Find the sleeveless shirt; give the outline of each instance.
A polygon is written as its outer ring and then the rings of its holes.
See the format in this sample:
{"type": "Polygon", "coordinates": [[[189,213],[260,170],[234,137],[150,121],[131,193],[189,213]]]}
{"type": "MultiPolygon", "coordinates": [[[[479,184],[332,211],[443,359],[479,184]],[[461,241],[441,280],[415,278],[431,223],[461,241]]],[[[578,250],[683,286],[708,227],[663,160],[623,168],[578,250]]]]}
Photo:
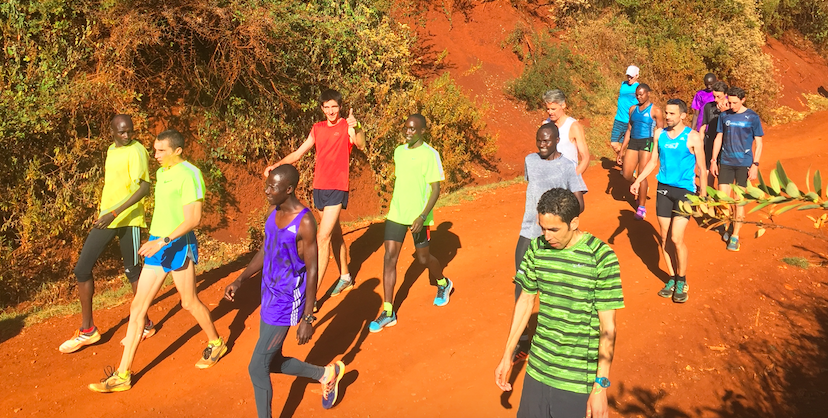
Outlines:
{"type": "Polygon", "coordinates": [[[630,135],[630,139],[643,139],[652,138],[655,130],[656,124],[655,120],[651,117],[651,111],[653,104],[651,103],[647,108],[641,111],[639,106],[636,105],[630,117],[631,130],[630,135]]]}
{"type": "Polygon", "coordinates": [[[572,161],[577,165],[578,163],[578,151],[575,143],[570,139],[570,129],[572,125],[577,120],[571,117],[567,117],[563,124],[558,128],[559,134],[559,141],[557,147],[557,151],[561,153],[566,158],[572,161]]]}
{"type": "Polygon", "coordinates": [[[298,324],[300,318],[304,308],[306,284],[306,267],[303,259],[299,256],[296,239],[301,221],[309,209],[305,208],[284,228],[280,228],[276,225],[275,218],[278,209],[273,211],[267,220],[265,227],[264,262],[262,271],[261,306],[261,317],[265,323],[275,326],[290,326],[298,324]]]}
{"type": "Polygon", "coordinates": [[[688,135],[691,131],[691,127],[685,127],[679,135],[675,138],[670,138],[665,129],[658,138],[658,147],[660,168],[656,178],[660,183],[694,192],[696,191],[695,178],[695,170],[696,158],[694,154],[690,152],[687,145],[688,135]]]}

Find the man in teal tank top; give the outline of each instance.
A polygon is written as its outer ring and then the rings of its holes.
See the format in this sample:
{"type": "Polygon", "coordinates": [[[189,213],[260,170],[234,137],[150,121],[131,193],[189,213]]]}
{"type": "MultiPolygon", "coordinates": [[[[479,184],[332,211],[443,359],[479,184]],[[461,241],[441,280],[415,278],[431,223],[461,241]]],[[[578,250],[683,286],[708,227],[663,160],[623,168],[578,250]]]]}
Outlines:
{"type": "Polygon", "coordinates": [[[671,297],[675,303],[685,303],[688,298],[688,287],[686,281],[688,250],[684,240],[684,236],[689,217],[677,213],[680,201],[689,201],[687,194],[694,194],[696,190],[695,179],[697,167],[701,185],[700,195],[706,198],[707,180],[703,140],[698,132],[685,125],[687,114],[687,104],[679,99],[672,99],[667,102],[665,110],[666,128],[656,130],[654,134],[654,146],[651,159],[631,186],[630,191],[637,196],[641,184],[658,165],[656,211],[660,230],[662,251],[670,278],[658,294],[663,297],[671,297]],[[667,249],[667,238],[672,226],[671,238],[676,252],[672,255],[667,249]]]}

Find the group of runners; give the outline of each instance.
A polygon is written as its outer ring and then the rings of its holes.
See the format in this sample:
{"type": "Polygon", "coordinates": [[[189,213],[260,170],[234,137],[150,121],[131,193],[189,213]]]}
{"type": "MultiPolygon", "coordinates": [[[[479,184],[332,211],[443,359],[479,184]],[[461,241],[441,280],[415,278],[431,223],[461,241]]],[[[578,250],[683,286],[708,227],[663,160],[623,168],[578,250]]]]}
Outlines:
{"type": "MultiPolygon", "coordinates": [[[[496,383],[502,390],[512,390],[507,378],[514,363],[529,357],[518,417],[605,417],[608,410],[606,392],[615,343],[615,310],[624,307],[618,260],[611,247],[579,227],[587,188],[582,177],[591,159],[581,124],[567,114],[566,95],[560,90],[549,90],[543,97],[548,115],[536,132],[536,150],[525,158],[526,204],[515,254],[515,308],[505,350],[495,372],[496,383]],[[531,340],[526,329],[536,298],[540,301],[537,327],[531,340]]],[[[259,336],[248,367],[259,417],[271,417],[272,389],[269,374],[273,363],[284,374],[314,379],[321,383],[323,408],[333,407],[346,366],[341,360],[322,367],[282,355],[282,346],[292,325],[299,345],[307,343],[313,336],[317,297],[331,252],[340,274],[330,293],[333,297],[354,287],[339,218],[348,203],[350,154],[354,146],[364,151],[366,134],[352,111],[342,118],[342,95],[333,89],[322,92],[318,103],[326,119],[314,125],[301,147],[266,169],[264,195],[269,203],[262,246],[244,271],[224,289],[224,297],[231,302],[243,282],[261,272],[261,316],[259,336]],[[300,174],[292,164],[315,148],[313,202],[320,215],[320,223],[295,195],[300,174]]],[[[92,317],[93,265],[108,243],[118,235],[126,273],[134,292],[121,363],[101,382],[88,385],[95,392],[116,392],[131,389],[131,366],[140,342],[156,332],[146,312],[168,273],[172,275],[184,309],[191,313],[207,335],[208,343],[195,367],[210,368],[227,352],[226,342],[220,337],[196,291],[194,265],[198,260],[198,245],[193,230],[200,223],[205,187],[200,170],[185,159],[185,138],[175,130],[163,131],[154,142],[155,158],[159,163],[154,190],[155,204],[147,242],[141,245],[141,228],[145,228],[143,200],[151,191],[147,149],[134,138],[133,122],[128,115],[116,115],[109,124],[113,142],[108,151],[100,209],[75,268],[82,308],[82,326],[58,349],[69,354],[101,339],[92,317]]],[[[621,86],[611,144],[637,202],[636,219],[646,218],[647,178],[658,166],[656,208],[669,280],[658,294],[679,303],[687,301],[687,249],[683,239],[688,218],[678,213],[678,203],[697,191],[702,196],[717,177],[720,190],[729,193],[732,182],[744,186],[748,178],[756,178],[763,129],[756,113],[744,107],[745,91],[726,85],[710,73],[692,104],[699,114],[688,127],[686,102],[671,98],[662,109],[651,102],[649,86],[638,82],[639,69],[631,65],[621,86]],[[666,249],[668,233],[675,245],[672,253],[666,249]]],[[[443,266],[429,251],[430,227],[434,225],[433,210],[445,178],[439,152],[425,142],[428,123],[421,114],[411,114],[401,126],[401,143],[394,151],[395,185],[385,222],[382,308],[368,330],[376,333],[397,323],[394,301],[397,262],[407,231],[411,231],[417,261],[425,267],[436,286],[435,307],[448,305],[455,284],[443,274],[443,266]]],[[[736,209],[736,221],[723,234],[729,250],[738,251],[743,210],[736,209]]]]}

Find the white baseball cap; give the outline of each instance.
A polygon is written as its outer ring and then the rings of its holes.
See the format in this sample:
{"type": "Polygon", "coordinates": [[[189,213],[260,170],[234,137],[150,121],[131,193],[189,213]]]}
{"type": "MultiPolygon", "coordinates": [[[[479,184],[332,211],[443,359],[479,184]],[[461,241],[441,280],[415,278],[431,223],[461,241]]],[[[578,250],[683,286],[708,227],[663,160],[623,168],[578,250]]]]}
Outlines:
{"type": "Polygon", "coordinates": [[[640,71],[640,70],[637,66],[631,65],[627,68],[626,72],[626,76],[627,75],[634,77],[638,76],[640,71]]]}

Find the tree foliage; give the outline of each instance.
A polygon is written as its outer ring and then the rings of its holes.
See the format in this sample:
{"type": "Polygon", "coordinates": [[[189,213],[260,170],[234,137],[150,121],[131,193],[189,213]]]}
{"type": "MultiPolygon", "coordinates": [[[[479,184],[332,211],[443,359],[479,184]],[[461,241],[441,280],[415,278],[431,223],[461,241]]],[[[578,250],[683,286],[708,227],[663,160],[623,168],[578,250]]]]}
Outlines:
{"type": "MultiPolygon", "coordinates": [[[[473,165],[491,163],[494,139],[484,133],[481,109],[464,96],[447,75],[427,84],[413,76],[412,66],[425,64],[411,51],[416,39],[410,29],[387,14],[387,2],[363,0],[317,0],[307,1],[265,0],[116,2],[111,0],[7,0],[0,5],[0,138],[6,156],[0,161],[0,218],[3,222],[0,231],[0,304],[26,298],[51,279],[72,280],[67,274],[93,219],[100,193],[105,150],[111,142],[107,128],[110,117],[118,113],[133,114],[139,141],[151,147],[152,132],[174,127],[198,143],[187,151],[206,175],[211,199],[222,200],[227,193],[222,164],[262,164],[283,157],[305,139],[312,124],[322,118],[316,99],[324,88],[340,89],[346,99],[343,112],[352,107],[367,130],[368,151],[353,162],[370,167],[379,185],[389,184],[389,150],[400,141],[400,128],[408,112],[422,111],[432,122],[432,146],[443,152],[449,190],[469,181],[473,165]]],[[[311,157],[299,163],[306,185],[310,180],[311,157]]]]}

